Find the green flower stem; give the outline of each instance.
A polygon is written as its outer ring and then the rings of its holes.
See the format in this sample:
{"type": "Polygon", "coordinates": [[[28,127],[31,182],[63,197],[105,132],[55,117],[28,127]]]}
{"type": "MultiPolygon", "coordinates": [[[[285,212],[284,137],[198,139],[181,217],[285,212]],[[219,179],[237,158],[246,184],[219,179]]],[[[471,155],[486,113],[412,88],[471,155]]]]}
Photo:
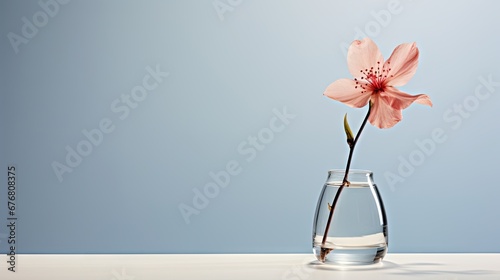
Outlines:
{"type": "Polygon", "coordinates": [[[354,140],[350,146],[350,150],[346,166],[346,171],[342,183],[337,192],[330,207],[330,211],[322,242],[321,257],[324,262],[326,255],[332,250],[330,249],[324,248],[329,230],[330,228],[331,222],[336,205],[340,195],[345,186],[349,187],[348,175],[350,168],[354,149],[365,126],[368,120],[371,110],[371,100],[370,102],[368,111],[356,136],[354,140]]]}

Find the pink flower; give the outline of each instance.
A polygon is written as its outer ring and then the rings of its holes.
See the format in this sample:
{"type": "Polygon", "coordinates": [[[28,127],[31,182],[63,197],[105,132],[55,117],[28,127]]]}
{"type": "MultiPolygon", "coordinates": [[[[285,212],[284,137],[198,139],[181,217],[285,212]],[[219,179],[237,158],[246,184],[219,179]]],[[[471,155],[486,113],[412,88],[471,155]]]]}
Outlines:
{"type": "Polygon", "coordinates": [[[394,87],[404,85],[412,78],[416,71],[418,63],[419,52],[415,43],[407,43],[397,46],[387,61],[384,60],[376,44],[369,37],[362,40],[357,40],[352,43],[348,50],[347,58],[349,71],[353,75],[354,79],[339,79],[328,86],[324,93],[328,97],[346,104],[352,107],[360,108],[372,101],[372,106],[369,118],[369,122],[373,125],[379,128],[389,128],[393,126],[402,119],[402,110],[406,108],[414,102],[426,105],[432,106],[432,102],[426,94],[412,95],[400,91],[394,87]]]}

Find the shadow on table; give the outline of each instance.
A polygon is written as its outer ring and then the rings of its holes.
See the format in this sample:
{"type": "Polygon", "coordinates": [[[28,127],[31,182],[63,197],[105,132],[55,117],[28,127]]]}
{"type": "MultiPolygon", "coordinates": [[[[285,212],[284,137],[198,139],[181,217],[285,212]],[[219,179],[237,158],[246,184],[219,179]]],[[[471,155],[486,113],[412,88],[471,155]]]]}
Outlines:
{"type": "Polygon", "coordinates": [[[435,263],[427,263],[423,262],[415,263],[410,263],[402,265],[387,261],[383,261],[379,263],[371,265],[355,265],[349,266],[326,264],[321,263],[318,261],[312,261],[307,264],[307,266],[313,269],[336,271],[362,271],[385,270],[387,273],[395,275],[416,275],[414,274],[423,275],[443,274],[454,275],[452,274],[461,275],[490,275],[494,271],[482,270],[456,270],[436,269],[436,266],[442,266],[445,264],[435,263]]]}
{"type": "Polygon", "coordinates": [[[477,276],[482,275],[492,275],[493,271],[485,270],[459,270],[439,269],[434,266],[441,266],[444,264],[436,263],[410,263],[402,265],[397,265],[397,270],[387,272],[394,275],[416,275],[414,274],[423,275],[435,275],[433,274],[440,275],[444,274],[451,275],[473,275],[477,276]]]}

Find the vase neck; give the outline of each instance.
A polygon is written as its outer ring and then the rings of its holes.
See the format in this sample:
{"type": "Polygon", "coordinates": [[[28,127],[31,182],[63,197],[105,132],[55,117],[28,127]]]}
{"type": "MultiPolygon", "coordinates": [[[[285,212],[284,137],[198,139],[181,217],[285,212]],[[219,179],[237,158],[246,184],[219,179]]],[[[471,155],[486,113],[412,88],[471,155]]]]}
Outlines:
{"type": "MultiPolygon", "coordinates": [[[[353,169],[349,171],[347,180],[352,183],[354,183],[373,184],[373,175],[372,171],[368,170],[359,170],[353,169]]],[[[335,170],[330,170],[328,173],[327,183],[332,184],[337,184],[342,183],[343,180],[345,175],[345,170],[339,169],[333,169],[335,170]]]]}

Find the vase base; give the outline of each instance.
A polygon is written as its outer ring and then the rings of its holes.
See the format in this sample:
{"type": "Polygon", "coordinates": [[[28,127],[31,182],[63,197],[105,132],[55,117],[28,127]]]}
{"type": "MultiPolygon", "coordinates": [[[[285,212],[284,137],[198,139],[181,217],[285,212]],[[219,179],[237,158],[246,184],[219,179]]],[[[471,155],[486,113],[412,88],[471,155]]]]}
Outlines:
{"type": "Polygon", "coordinates": [[[328,264],[345,265],[366,265],[375,264],[381,261],[386,254],[387,250],[387,246],[372,247],[348,248],[339,248],[335,249],[329,248],[323,248],[320,246],[313,247],[313,251],[317,259],[322,263],[328,264]]]}

